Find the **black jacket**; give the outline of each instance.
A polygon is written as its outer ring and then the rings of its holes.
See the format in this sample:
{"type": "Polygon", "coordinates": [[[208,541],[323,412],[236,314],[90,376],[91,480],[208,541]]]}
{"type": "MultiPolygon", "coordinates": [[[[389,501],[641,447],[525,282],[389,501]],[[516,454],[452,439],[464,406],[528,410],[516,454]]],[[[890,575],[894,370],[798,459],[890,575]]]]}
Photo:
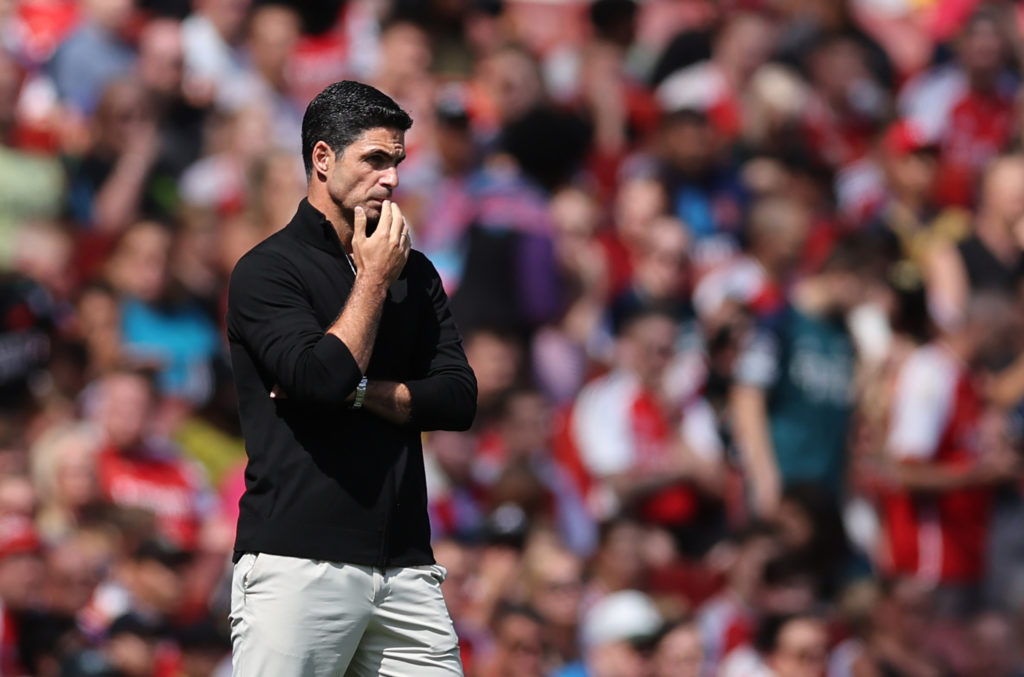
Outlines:
{"type": "Polygon", "coordinates": [[[258,552],[376,566],[408,566],[432,563],[420,432],[428,429],[468,429],[476,412],[476,381],[466,359],[438,274],[425,255],[413,250],[401,276],[389,289],[366,376],[406,383],[411,394],[412,420],[406,425],[394,425],[364,410],[353,411],[343,402],[363,376],[345,344],[325,330],[339,317],[355,278],[332,225],[304,199],[290,224],[252,249],[237,263],[229,285],[227,330],[248,460],[234,552],[258,552]],[[269,398],[273,386],[278,385],[287,398],[269,398]]]}

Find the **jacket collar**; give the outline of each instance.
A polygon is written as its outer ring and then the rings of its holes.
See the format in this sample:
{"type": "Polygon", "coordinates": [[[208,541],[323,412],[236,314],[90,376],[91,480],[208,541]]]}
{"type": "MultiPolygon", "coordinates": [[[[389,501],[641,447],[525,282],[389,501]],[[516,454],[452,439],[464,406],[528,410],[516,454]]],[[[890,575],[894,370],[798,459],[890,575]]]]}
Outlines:
{"type": "Polygon", "coordinates": [[[307,198],[303,198],[299,204],[295,215],[286,228],[294,236],[315,247],[338,257],[343,257],[344,253],[340,240],[334,227],[324,214],[310,204],[307,198]]]}

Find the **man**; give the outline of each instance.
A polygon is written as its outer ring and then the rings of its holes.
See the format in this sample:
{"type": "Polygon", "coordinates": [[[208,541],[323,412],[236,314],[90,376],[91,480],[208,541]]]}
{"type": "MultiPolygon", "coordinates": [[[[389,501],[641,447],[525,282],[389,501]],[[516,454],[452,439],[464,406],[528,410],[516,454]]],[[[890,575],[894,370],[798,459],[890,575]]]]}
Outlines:
{"type": "Polygon", "coordinates": [[[752,490],[752,507],[759,516],[768,517],[775,513],[783,490],[797,482],[816,482],[832,491],[838,501],[845,483],[847,430],[854,403],[855,346],[845,324],[846,315],[865,299],[865,288],[871,281],[868,252],[860,242],[841,242],[818,274],[804,279],[793,287],[783,308],[772,317],[762,319],[759,327],[745,340],[735,366],[735,382],[730,395],[736,444],[752,490]]]}
{"type": "Polygon", "coordinates": [[[892,487],[881,506],[886,537],[885,562],[892,575],[909,576],[936,589],[939,616],[959,616],[976,610],[986,571],[986,549],[995,488],[1020,476],[1019,456],[1006,439],[999,419],[986,416],[983,395],[976,384],[981,366],[1001,354],[1011,331],[1014,305],[1008,298],[987,292],[969,298],[961,323],[913,351],[903,364],[896,380],[885,449],[892,466],[892,487]]]}
{"type": "Polygon", "coordinates": [[[289,225],[251,250],[236,265],[229,287],[227,329],[249,462],[237,529],[231,617],[234,675],[461,675],[457,639],[439,587],[446,570],[435,564],[431,550],[420,434],[424,430],[469,428],[475,413],[476,387],[437,272],[421,253],[411,252],[407,225],[398,206],[389,199],[398,182],[397,166],[405,156],[404,134],[413,121],[391,98],[364,84],[346,80],[329,86],[310,102],[302,123],[302,145],[309,190],[289,225]]]}
{"type": "Polygon", "coordinates": [[[582,620],[580,636],[583,655],[582,659],[564,667],[554,674],[558,677],[642,677],[649,672],[648,654],[664,623],[663,617],[652,599],[647,595],[636,590],[625,590],[610,594],[598,601],[587,611],[582,620]]]}
{"type": "Polygon", "coordinates": [[[641,310],[625,321],[616,345],[618,368],[585,386],[571,411],[571,435],[585,469],[596,484],[587,497],[609,515],[620,509],[636,510],[641,520],[671,532],[682,551],[699,556],[717,538],[720,521],[719,500],[724,490],[725,474],[724,456],[713,411],[690,380],[685,359],[677,350],[677,325],[672,316],[657,308],[641,310]]]}

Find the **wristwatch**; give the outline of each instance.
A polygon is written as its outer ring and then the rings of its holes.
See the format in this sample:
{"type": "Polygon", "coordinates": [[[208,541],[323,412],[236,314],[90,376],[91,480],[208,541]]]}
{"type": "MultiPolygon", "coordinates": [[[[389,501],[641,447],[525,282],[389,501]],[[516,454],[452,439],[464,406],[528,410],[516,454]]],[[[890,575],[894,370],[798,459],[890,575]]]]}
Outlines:
{"type": "Polygon", "coordinates": [[[351,409],[360,409],[363,405],[366,396],[368,380],[366,376],[363,376],[357,386],[356,386],[354,399],[351,405],[351,409]]]}

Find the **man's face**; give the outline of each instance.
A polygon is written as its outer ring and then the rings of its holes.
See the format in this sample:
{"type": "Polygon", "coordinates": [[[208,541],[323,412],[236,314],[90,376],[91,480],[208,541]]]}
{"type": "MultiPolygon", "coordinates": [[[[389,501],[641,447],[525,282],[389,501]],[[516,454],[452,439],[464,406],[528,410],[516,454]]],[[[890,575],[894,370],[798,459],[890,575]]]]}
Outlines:
{"type": "Polygon", "coordinates": [[[779,677],[821,677],[825,674],[828,658],[827,644],[828,640],[826,629],[821,622],[811,619],[796,619],[786,624],[780,632],[777,646],[769,661],[779,677]]]}
{"type": "Polygon", "coordinates": [[[342,154],[334,156],[333,168],[328,179],[327,187],[332,200],[339,206],[344,217],[352,222],[355,207],[360,206],[365,210],[368,224],[376,224],[380,217],[383,201],[391,198],[392,193],[399,183],[397,166],[405,157],[404,132],[398,129],[381,127],[366,130],[343,150],[342,154]]]}

